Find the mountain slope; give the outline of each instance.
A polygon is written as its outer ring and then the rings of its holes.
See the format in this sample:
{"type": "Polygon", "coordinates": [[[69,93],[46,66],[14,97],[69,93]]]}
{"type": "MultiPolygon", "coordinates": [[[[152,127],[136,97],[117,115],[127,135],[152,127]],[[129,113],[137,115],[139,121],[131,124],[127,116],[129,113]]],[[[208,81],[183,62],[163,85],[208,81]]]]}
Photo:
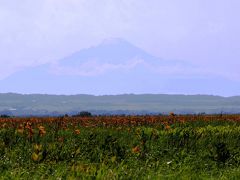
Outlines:
{"type": "Polygon", "coordinates": [[[203,74],[199,72],[199,68],[181,61],[167,60],[155,57],[125,40],[117,38],[103,41],[100,45],[81,50],[52,64],[46,64],[34,67],[27,68],[12,75],[1,81],[0,92],[35,93],[58,94],[113,94],[134,93],[138,94],[147,93],[159,93],[204,94],[235,95],[240,93],[240,84],[233,81],[209,74],[203,74]]]}

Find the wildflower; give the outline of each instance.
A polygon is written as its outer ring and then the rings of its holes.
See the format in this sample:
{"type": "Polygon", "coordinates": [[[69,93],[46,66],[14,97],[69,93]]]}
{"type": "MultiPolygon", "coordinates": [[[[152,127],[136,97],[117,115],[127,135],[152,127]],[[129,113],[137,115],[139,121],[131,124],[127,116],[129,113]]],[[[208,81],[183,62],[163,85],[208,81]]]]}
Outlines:
{"type": "Polygon", "coordinates": [[[136,147],[132,148],[132,152],[135,153],[135,154],[140,153],[140,149],[137,145],[136,147]]]}
{"type": "Polygon", "coordinates": [[[31,122],[27,122],[25,128],[28,129],[28,136],[30,139],[33,135],[32,123],[31,122]]]}
{"type": "Polygon", "coordinates": [[[39,155],[38,154],[34,152],[32,155],[33,162],[34,161],[38,161],[39,159],[39,155]]]}
{"type": "Polygon", "coordinates": [[[21,124],[20,124],[17,130],[17,131],[19,134],[23,134],[24,132],[24,126],[21,124]]]}
{"type": "Polygon", "coordinates": [[[75,133],[75,134],[79,135],[80,134],[80,130],[78,129],[74,131],[75,133]]]}
{"type": "Polygon", "coordinates": [[[3,123],[2,128],[6,128],[7,126],[7,124],[5,123],[3,123]]]}
{"type": "Polygon", "coordinates": [[[25,128],[27,129],[31,129],[32,127],[32,123],[31,122],[27,122],[25,128]]]}
{"type": "Polygon", "coordinates": [[[46,131],[44,126],[40,126],[38,127],[39,131],[39,135],[42,136],[46,134],[46,131]]]}
{"type": "Polygon", "coordinates": [[[34,146],[34,150],[38,152],[40,152],[42,149],[42,145],[40,144],[35,144],[34,146]]]}
{"type": "Polygon", "coordinates": [[[168,125],[165,125],[165,129],[168,130],[172,128],[168,125]]]}

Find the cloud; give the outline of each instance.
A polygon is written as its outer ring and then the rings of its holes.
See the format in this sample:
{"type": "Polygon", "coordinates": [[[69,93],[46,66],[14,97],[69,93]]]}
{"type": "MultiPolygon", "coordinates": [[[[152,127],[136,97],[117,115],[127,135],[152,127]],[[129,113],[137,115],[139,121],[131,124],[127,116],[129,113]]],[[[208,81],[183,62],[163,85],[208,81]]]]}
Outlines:
{"type": "MultiPolygon", "coordinates": [[[[62,66],[57,63],[53,63],[48,71],[52,74],[59,76],[75,76],[90,77],[94,77],[105,74],[110,74],[112,72],[135,71],[138,67],[142,68],[146,72],[150,72],[156,75],[160,75],[166,77],[185,78],[189,79],[196,78],[204,78],[217,76],[221,77],[227,77],[227,74],[218,74],[213,72],[209,69],[202,67],[192,65],[183,63],[173,64],[169,62],[169,64],[161,65],[163,64],[152,64],[143,59],[136,58],[126,61],[122,63],[110,63],[102,62],[97,59],[93,60],[88,60],[80,65],[74,66],[62,66]]],[[[109,43],[108,41],[104,43],[109,43]]],[[[111,44],[114,42],[110,42],[111,44]]]]}
{"type": "Polygon", "coordinates": [[[116,64],[108,63],[101,63],[97,61],[93,60],[88,61],[76,67],[72,67],[60,66],[57,64],[52,65],[51,70],[50,68],[50,73],[52,73],[56,75],[65,75],[76,76],[74,75],[83,76],[96,76],[107,73],[112,71],[121,70],[129,70],[133,69],[137,66],[144,63],[144,61],[142,60],[137,59],[133,59],[123,63],[116,64]]]}

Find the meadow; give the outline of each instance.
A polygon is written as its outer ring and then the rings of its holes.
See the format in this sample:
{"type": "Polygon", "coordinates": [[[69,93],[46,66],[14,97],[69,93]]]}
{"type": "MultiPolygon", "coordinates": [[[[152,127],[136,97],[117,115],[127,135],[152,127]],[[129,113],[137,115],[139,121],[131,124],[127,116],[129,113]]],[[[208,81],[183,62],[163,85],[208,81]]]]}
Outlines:
{"type": "Polygon", "coordinates": [[[240,179],[240,115],[176,115],[172,113],[168,115],[150,116],[151,115],[142,116],[103,116],[81,117],[38,117],[20,118],[16,117],[8,118],[0,118],[0,179],[240,179]]]}

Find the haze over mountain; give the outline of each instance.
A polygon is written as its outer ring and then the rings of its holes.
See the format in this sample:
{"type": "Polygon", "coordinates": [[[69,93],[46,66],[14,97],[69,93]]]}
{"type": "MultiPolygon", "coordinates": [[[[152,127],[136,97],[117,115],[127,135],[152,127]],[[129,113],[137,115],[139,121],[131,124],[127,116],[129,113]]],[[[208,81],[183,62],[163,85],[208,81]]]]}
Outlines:
{"type": "Polygon", "coordinates": [[[240,85],[230,80],[219,77],[210,72],[204,71],[204,67],[198,67],[192,64],[177,60],[168,60],[155,57],[125,40],[120,38],[112,38],[105,40],[98,45],[83,49],[53,63],[48,63],[33,67],[29,67],[21,70],[0,81],[1,85],[0,92],[35,93],[58,94],[115,94],[134,93],[138,94],[147,93],[153,93],[202,94],[217,94],[226,95],[240,94],[240,85]]]}
{"type": "Polygon", "coordinates": [[[131,93],[138,94],[142,93],[169,94],[209,94],[225,96],[231,96],[240,95],[240,75],[239,71],[240,43],[240,23],[238,23],[240,14],[240,0],[213,0],[209,1],[197,0],[173,0],[169,1],[153,0],[149,1],[129,0],[116,1],[112,0],[80,0],[36,0],[34,1],[0,1],[0,93],[12,92],[21,93],[74,94],[118,94],[131,93]]]}

